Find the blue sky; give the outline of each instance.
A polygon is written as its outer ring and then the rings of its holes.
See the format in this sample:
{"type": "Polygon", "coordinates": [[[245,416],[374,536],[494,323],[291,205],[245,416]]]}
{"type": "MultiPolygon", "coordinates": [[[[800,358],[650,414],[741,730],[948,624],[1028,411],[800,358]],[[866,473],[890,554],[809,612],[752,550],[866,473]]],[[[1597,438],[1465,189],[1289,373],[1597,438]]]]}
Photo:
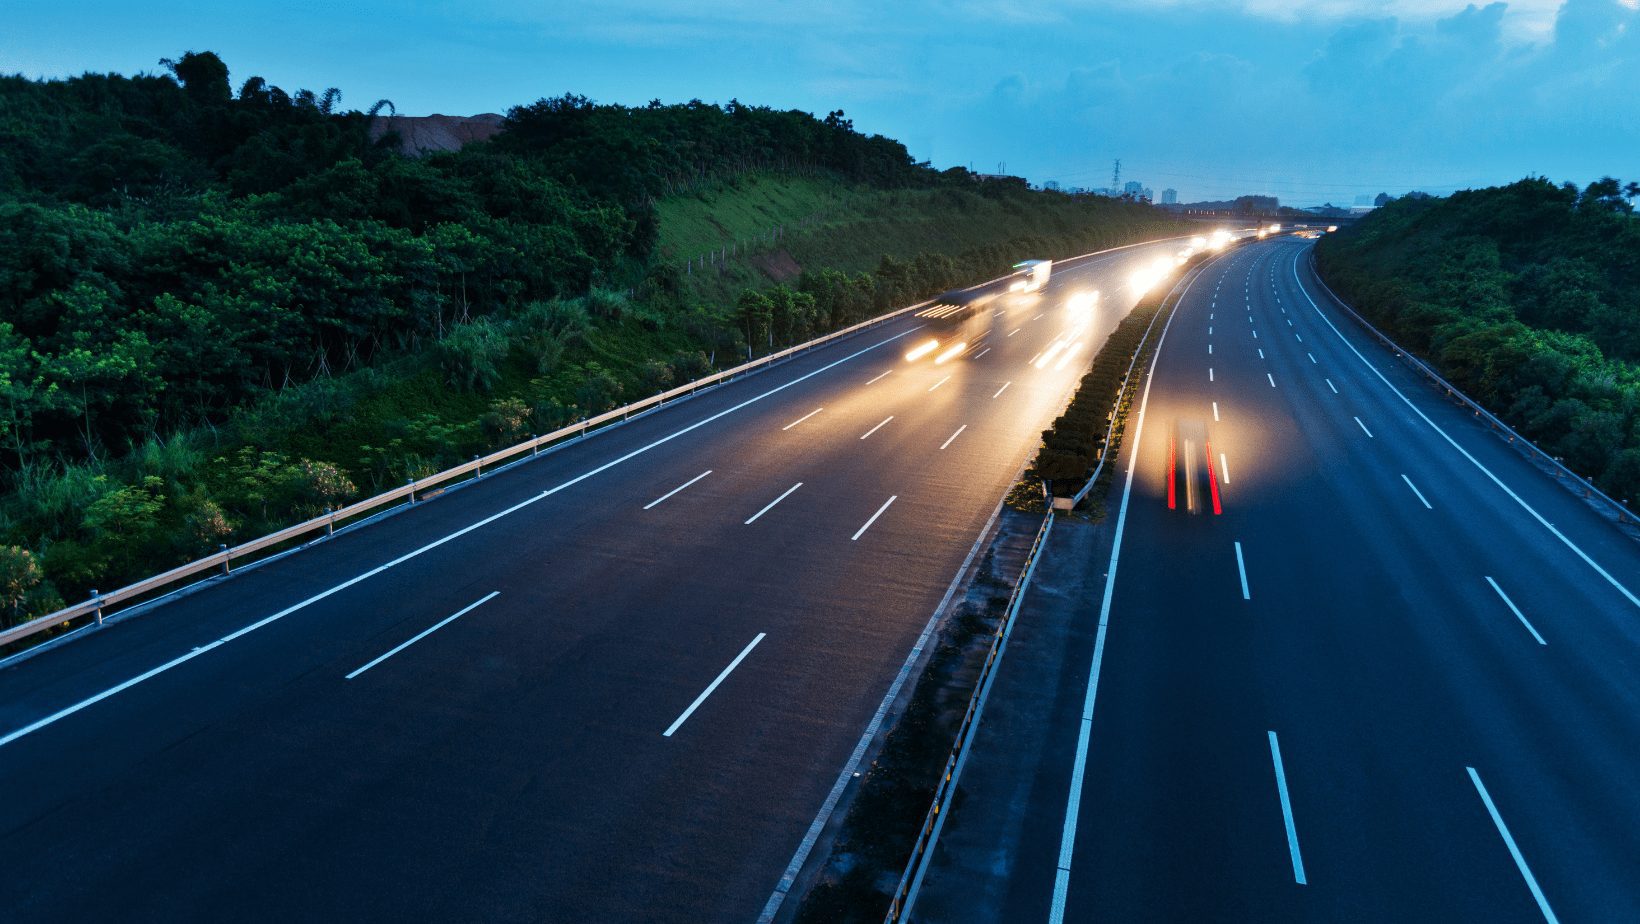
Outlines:
{"type": "Polygon", "coordinates": [[[1122,158],[1124,178],[1179,190],[1183,201],[1263,192],[1300,205],[1413,188],[1442,192],[1538,174],[1582,183],[1604,174],[1640,179],[1640,0],[1527,0],[1478,6],[1435,0],[1037,0],[915,0],[905,3],[634,0],[576,3],[477,0],[410,3],[295,0],[270,6],[164,0],[131,2],[6,0],[0,71],[61,77],[88,71],[156,71],[158,58],[209,48],[227,60],[235,83],[256,74],[288,89],[338,87],[353,108],[390,97],[404,114],[485,112],[571,90],[604,102],[729,100],[819,112],[842,107],[862,129],[895,137],[940,167],[960,164],[1091,187],[1108,184],[1112,159],[1122,158]]]}

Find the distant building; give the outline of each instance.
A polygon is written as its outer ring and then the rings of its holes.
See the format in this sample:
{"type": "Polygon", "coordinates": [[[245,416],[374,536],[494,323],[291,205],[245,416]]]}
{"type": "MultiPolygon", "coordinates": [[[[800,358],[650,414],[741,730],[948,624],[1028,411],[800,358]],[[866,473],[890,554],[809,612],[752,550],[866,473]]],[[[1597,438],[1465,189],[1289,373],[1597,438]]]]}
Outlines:
{"type": "Polygon", "coordinates": [[[1178,198],[1176,189],[1171,188],[1167,188],[1162,191],[1160,202],[1165,205],[1177,204],[1178,198]]]}
{"type": "Polygon", "coordinates": [[[1125,195],[1130,194],[1136,197],[1144,195],[1144,188],[1141,182],[1135,181],[1130,181],[1125,184],[1122,193],[1125,195]]]}
{"type": "Polygon", "coordinates": [[[1147,187],[1142,190],[1141,196],[1145,201],[1154,201],[1153,189],[1147,187]]]}

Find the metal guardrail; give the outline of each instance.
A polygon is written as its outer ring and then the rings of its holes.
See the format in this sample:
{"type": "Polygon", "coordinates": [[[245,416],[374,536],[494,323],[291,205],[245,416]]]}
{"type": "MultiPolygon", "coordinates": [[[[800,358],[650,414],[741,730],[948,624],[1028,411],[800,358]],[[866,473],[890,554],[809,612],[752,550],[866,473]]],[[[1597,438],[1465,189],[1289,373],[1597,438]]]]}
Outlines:
{"type": "Polygon", "coordinates": [[[1640,523],[1640,516],[1596,487],[1590,479],[1579,475],[1511,427],[1435,372],[1429,365],[1403,348],[1369,322],[1328,286],[1319,273],[1312,248],[1308,256],[1312,273],[1331,300],[1384,346],[1392,350],[1396,356],[1446,393],[1447,397],[1472,410],[1475,416],[1485,421],[1490,429],[1501,431],[1509,443],[1525,449],[1525,454],[1551,466],[1557,479],[1569,478],[1582,489],[1582,496],[1605,506],[1619,525],[1640,523]]]}
{"type": "Polygon", "coordinates": [[[524,454],[538,455],[542,449],[565,440],[582,438],[595,429],[712,387],[927,306],[926,300],[702,378],[430,475],[311,519],[246,542],[107,593],[94,592],[89,599],[0,632],[0,647],[73,620],[91,617],[100,625],[108,609],[207,572],[230,573],[234,562],[301,537],[322,531],[328,537],[338,526],[361,515],[403,501],[413,505],[424,492],[468,477],[481,477],[485,469],[522,458],[524,454]]]}
{"type": "Polygon", "coordinates": [[[922,824],[910,858],[895,891],[885,918],[885,924],[895,924],[907,918],[921,885],[968,754],[972,734],[979,721],[1006,644],[1054,520],[1054,515],[1050,505],[1028,554],[1019,578],[1015,583],[1003,619],[996,629],[979,678],[958,729],[930,808],[922,824]]]}
{"type": "MultiPolygon", "coordinates": [[[[326,537],[346,522],[401,501],[414,505],[420,493],[461,480],[468,476],[481,477],[485,468],[522,460],[523,454],[538,455],[542,449],[562,441],[581,438],[597,428],[696,393],[920,309],[932,302],[925,300],[694,381],[436,473],[275,532],[220,551],[107,593],[92,592],[91,598],[21,624],[0,631],[0,647],[71,622],[89,617],[99,625],[112,608],[139,601],[162,589],[208,573],[230,574],[234,564],[273,547],[322,531],[326,537]]],[[[1185,235],[1108,248],[1068,258],[1060,263],[1071,263],[1125,249],[1190,237],[1185,235]]]]}
{"type": "MultiPolygon", "coordinates": [[[[1203,268],[1204,264],[1185,273],[1164,298],[1156,314],[1152,318],[1134,351],[1128,368],[1121,381],[1121,385],[1109,416],[1110,421],[1105,439],[1101,445],[1099,459],[1090,477],[1081,489],[1075,493],[1071,499],[1072,508],[1082,503],[1098,481],[1107,458],[1114,434],[1114,430],[1120,419],[1118,412],[1125,397],[1136,386],[1132,377],[1134,367],[1143,351],[1156,322],[1163,314],[1162,308],[1179,292],[1181,286],[1186,286],[1203,268]]],[[[1246,240],[1242,239],[1234,243],[1240,244],[1246,240]]]]}

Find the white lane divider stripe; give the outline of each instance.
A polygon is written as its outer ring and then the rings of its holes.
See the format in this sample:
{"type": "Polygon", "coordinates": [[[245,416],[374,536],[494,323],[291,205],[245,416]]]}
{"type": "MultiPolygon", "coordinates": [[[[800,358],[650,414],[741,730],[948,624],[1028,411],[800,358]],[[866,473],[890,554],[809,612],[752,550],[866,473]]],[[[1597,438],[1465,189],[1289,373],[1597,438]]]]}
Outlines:
{"type": "Polygon", "coordinates": [[[1491,576],[1485,576],[1485,580],[1490,584],[1492,588],[1516,617],[1528,630],[1539,644],[1546,646],[1546,642],[1518,608],[1491,576]]]}
{"type": "Polygon", "coordinates": [[[990,352],[991,348],[987,347],[979,353],[974,355],[973,359],[977,359],[990,352]]]}
{"type": "Polygon", "coordinates": [[[789,430],[806,420],[822,411],[823,406],[812,411],[782,428],[783,432],[789,430]]]}
{"type": "Polygon", "coordinates": [[[1242,596],[1243,600],[1250,600],[1250,592],[1248,580],[1245,567],[1242,545],[1238,540],[1234,543],[1242,596]]]}
{"type": "Polygon", "coordinates": [[[1216,422],[1220,421],[1220,414],[1218,405],[1216,401],[1212,401],[1212,406],[1214,418],[1216,422]]]}
{"type": "Polygon", "coordinates": [[[1357,415],[1352,419],[1354,419],[1360,427],[1366,434],[1369,438],[1373,438],[1373,434],[1371,432],[1357,415]]]}
{"type": "Polygon", "coordinates": [[[1004,383],[1002,387],[993,395],[993,399],[999,397],[1011,384],[1011,380],[1004,383]]]}
{"type": "Polygon", "coordinates": [[[1406,484],[1413,492],[1424,506],[1428,509],[1433,509],[1431,504],[1427,500],[1406,474],[1403,474],[1402,477],[1406,484]]]}
{"type": "Polygon", "coordinates": [[[1295,254],[1292,271],[1301,292],[1317,314],[1346,346],[1393,393],[1463,457],[1476,467],[1532,517],[1544,527],[1634,606],[1640,607],[1640,598],[1551,523],[1433,421],[1372,365],[1326,315],[1304,287],[1297,270],[1297,258],[1295,254]]]}
{"type": "Polygon", "coordinates": [[[1011,337],[1020,332],[1021,328],[1016,328],[1006,336],[1011,337]]]}
{"type": "Polygon", "coordinates": [[[885,371],[870,380],[865,384],[873,384],[890,374],[894,370],[890,369],[885,371]]]}
{"type": "Polygon", "coordinates": [[[927,390],[931,392],[950,380],[951,376],[948,375],[937,382],[927,390]]]}
{"type": "Polygon", "coordinates": [[[1276,387],[1275,383],[1273,379],[1273,374],[1267,372],[1267,378],[1271,387],[1276,387]]]}
{"type": "Polygon", "coordinates": [[[865,439],[892,420],[895,416],[891,415],[870,429],[860,437],[861,441],[865,439]]]}
{"type": "Polygon", "coordinates": [[[1312,363],[1313,364],[1318,364],[1315,358],[1312,353],[1307,352],[1306,356],[1307,355],[1312,363]]]}
{"type": "Polygon", "coordinates": [[[1214,371],[1212,367],[1208,367],[1209,378],[1210,382],[1214,381],[1214,371]]]}
{"type": "Polygon", "coordinates": [[[744,521],[745,525],[749,525],[759,518],[796,490],[802,486],[803,482],[798,482],[784,492],[755,514],[750,518],[744,521]]]}
{"type": "Polygon", "coordinates": [[[1286,831],[1291,861],[1296,883],[1302,885],[1307,883],[1297,836],[1284,769],[1276,732],[1271,729],[1268,736],[1272,759],[1286,831]]]}
{"type": "Polygon", "coordinates": [[[1228,485],[1231,481],[1228,471],[1227,459],[1222,451],[1220,457],[1221,464],[1219,474],[1224,484],[1228,485]]]}
{"type": "Polygon", "coordinates": [[[711,474],[713,470],[707,470],[682,484],[641,508],[647,510],[656,506],[707,476],[711,474]]]}
{"type": "Polygon", "coordinates": [[[678,729],[704,702],[729,675],[767,635],[761,631],[706,688],[663,733],[663,737],[671,737],[678,729]]]}
{"type": "Polygon", "coordinates": [[[351,680],[413,644],[499,595],[499,591],[493,591],[482,598],[440,621],[345,676],[346,680],[351,680]]]}
{"type": "Polygon", "coordinates": [[[965,430],[967,425],[965,424],[957,429],[938,449],[942,450],[946,448],[965,430]]]}
{"type": "Polygon", "coordinates": [[[862,526],[851,538],[851,542],[859,539],[881,515],[884,512],[897,500],[897,495],[890,497],[862,526]]]}
{"type": "Polygon", "coordinates": [[[1334,384],[1330,380],[1330,378],[1325,379],[1325,380],[1333,392],[1333,393],[1338,394],[1338,390],[1334,384]]]}
{"type": "Polygon", "coordinates": [[[1465,767],[1485,806],[1539,907],[1541,913],[1549,924],[1558,924],[1558,919],[1551,909],[1517,845],[1474,767],[1465,767]]]}

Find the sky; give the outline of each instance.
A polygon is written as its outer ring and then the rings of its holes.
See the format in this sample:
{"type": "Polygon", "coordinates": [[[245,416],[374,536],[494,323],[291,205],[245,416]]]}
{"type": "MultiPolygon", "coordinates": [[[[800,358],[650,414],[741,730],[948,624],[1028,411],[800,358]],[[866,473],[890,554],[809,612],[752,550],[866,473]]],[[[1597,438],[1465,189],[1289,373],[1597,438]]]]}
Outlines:
{"type": "Polygon", "coordinates": [[[401,114],[505,112],[509,106],[571,91],[609,103],[703,100],[849,114],[859,129],[903,140],[916,159],[1087,187],[1106,186],[1118,157],[1124,179],[1178,191],[1181,202],[1265,193],[1295,205],[1352,204],[1357,196],[1420,189],[1438,194],[1538,175],[1582,184],[1605,175],[1640,180],[1640,0],[1516,0],[1482,5],[1430,0],[948,0],[789,2],[782,0],[456,0],[425,2],[291,0],[268,6],[173,0],[0,0],[0,72],[58,78],[86,72],[159,72],[158,59],[211,49],[228,62],[235,85],[256,74],[286,89],[340,87],[345,108],[391,99],[401,114]]]}

